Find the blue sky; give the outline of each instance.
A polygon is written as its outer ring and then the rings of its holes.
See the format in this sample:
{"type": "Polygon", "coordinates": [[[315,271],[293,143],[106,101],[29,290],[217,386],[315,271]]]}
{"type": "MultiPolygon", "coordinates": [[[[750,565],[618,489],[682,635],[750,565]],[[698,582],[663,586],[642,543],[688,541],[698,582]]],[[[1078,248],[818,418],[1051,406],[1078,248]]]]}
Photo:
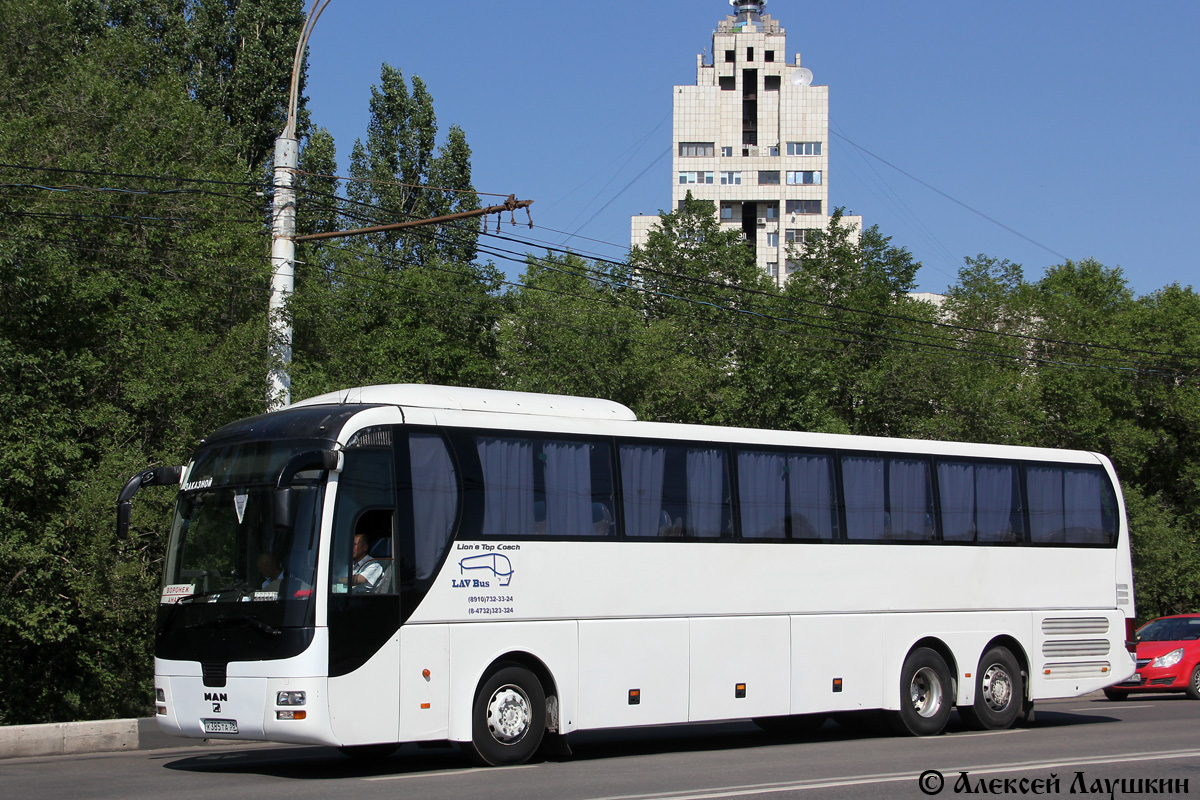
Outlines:
{"type": "MultiPolygon", "coordinates": [[[[1133,291],[1144,295],[1173,282],[1200,287],[1200,93],[1195,82],[1200,72],[1200,1],[1178,0],[1138,4],[1108,0],[930,0],[926,2],[769,0],[766,10],[785,27],[789,62],[798,51],[817,82],[831,87],[830,201],[858,213],[921,261],[920,289],[939,292],[954,281],[963,258],[980,253],[1021,263],[1031,281],[1065,257],[1122,267],[1133,291]]],[[[710,47],[712,30],[730,9],[726,0],[571,0],[564,2],[332,0],[310,39],[308,100],[314,122],[334,134],[343,175],[355,138],[365,138],[369,94],[384,62],[427,82],[441,129],[462,126],[472,149],[476,189],[531,199],[535,229],[503,227],[529,243],[516,250],[565,245],[585,255],[622,259],[628,251],[629,217],[669,206],[671,86],[695,84],[695,55],[710,47]]],[[[515,278],[521,266],[496,262],[515,278]]]]}

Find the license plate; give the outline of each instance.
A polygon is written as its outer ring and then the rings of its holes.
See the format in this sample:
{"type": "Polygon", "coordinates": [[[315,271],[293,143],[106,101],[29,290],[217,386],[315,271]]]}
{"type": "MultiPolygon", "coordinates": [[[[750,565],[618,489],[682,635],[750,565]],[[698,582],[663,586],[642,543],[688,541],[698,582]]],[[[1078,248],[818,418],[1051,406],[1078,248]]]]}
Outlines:
{"type": "Polygon", "coordinates": [[[220,719],[202,719],[204,733],[233,734],[238,734],[238,728],[236,720],[220,719]]]}

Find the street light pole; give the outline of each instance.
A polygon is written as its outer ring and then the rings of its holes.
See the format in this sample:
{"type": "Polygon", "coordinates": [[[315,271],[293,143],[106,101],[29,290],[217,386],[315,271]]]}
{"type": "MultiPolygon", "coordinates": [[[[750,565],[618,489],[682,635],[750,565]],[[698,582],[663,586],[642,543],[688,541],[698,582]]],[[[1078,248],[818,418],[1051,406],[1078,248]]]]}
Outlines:
{"type": "Polygon", "coordinates": [[[296,119],[299,95],[299,80],[308,39],[317,20],[330,0],[314,0],[297,43],[293,64],[285,126],[275,145],[274,158],[271,261],[273,274],[269,308],[269,353],[272,361],[267,396],[268,411],[290,406],[291,396],[290,364],[292,353],[292,327],[286,311],[287,301],[294,289],[295,238],[296,234],[296,183],[299,143],[296,137],[296,119]]]}

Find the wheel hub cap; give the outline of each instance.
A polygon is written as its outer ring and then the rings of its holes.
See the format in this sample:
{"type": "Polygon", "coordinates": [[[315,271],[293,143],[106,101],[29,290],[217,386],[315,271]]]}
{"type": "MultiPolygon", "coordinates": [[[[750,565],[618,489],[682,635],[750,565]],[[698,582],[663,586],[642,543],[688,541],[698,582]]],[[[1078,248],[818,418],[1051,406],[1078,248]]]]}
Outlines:
{"type": "Polygon", "coordinates": [[[922,718],[929,718],[935,716],[941,708],[942,702],[942,684],[935,671],[926,667],[917,671],[910,684],[910,698],[914,709],[922,718]]]}
{"type": "Polygon", "coordinates": [[[1005,709],[1012,699],[1012,683],[1011,678],[1005,670],[999,666],[993,666],[985,671],[982,682],[983,697],[988,706],[997,711],[1005,709]]]}
{"type": "Polygon", "coordinates": [[[493,695],[488,705],[488,727],[493,737],[499,742],[510,743],[521,738],[528,729],[531,716],[529,699],[517,687],[509,685],[500,688],[493,695]]]}

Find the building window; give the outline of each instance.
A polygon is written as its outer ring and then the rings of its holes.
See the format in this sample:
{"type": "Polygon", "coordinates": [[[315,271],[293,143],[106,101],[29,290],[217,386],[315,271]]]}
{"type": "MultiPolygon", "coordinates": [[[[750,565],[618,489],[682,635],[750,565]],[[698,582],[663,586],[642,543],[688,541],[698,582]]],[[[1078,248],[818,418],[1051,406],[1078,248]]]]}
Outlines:
{"type": "Polygon", "coordinates": [[[799,268],[799,264],[796,262],[789,259],[786,263],[786,274],[791,275],[799,268]]]}
{"type": "Polygon", "coordinates": [[[786,243],[791,244],[800,245],[811,240],[814,234],[818,232],[818,229],[788,229],[785,233],[785,239],[786,243]]]}
{"type": "Polygon", "coordinates": [[[679,157],[712,157],[714,154],[714,143],[710,142],[679,142],[679,157]]]}
{"type": "Polygon", "coordinates": [[[735,50],[724,50],[724,61],[728,63],[733,63],[735,60],[735,50]]]}
{"type": "Polygon", "coordinates": [[[678,173],[678,180],[679,184],[713,184],[714,180],[712,171],[704,172],[691,171],[693,172],[682,172],[678,173]]]}
{"type": "Polygon", "coordinates": [[[754,48],[750,47],[752,48],[747,48],[747,61],[752,62],[754,61],[754,48]]]}
{"type": "Polygon", "coordinates": [[[774,62],[775,54],[773,50],[765,50],[764,53],[764,60],[767,62],[774,62]]]}
{"type": "Polygon", "coordinates": [[[776,170],[777,171],[758,171],[758,185],[779,185],[780,181],[780,172],[776,170]]]}
{"type": "Polygon", "coordinates": [[[786,212],[789,214],[822,214],[822,200],[786,200],[786,212]]]}
{"type": "Polygon", "coordinates": [[[721,147],[721,157],[732,157],[734,154],[734,148],[731,146],[721,147]]]}
{"type": "Polygon", "coordinates": [[[768,232],[766,235],[766,246],[775,248],[779,246],[779,237],[778,232],[768,232]]]}
{"type": "Polygon", "coordinates": [[[822,155],[822,142],[787,142],[787,154],[790,156],[822,155]]]}
{"type": "Polygon", "coordinates": [[[778,220],[778,205],[774,203],[765,204],[765,218],[768,220],[778,220]]]}
{"type": "Polygon", "coordinates": [[[773,146],[767,146],[767,155],[770,157],[778,157],[780,154],[780,150],[777,144],[773,146]]]}
{"type": "Polygon", "coordinates": [[[734,76],[720,76],[718,80],[720,89],[723,91],[734,91],[736,88],[736,80],[734,76]]]}
{"type": "Polygon", "coordinates": [[[724,171],[720,173],[720,185],[741,185],[742,181],[741,172],[729,171],[724,171]]]}
{"type": "Polygon", "coordinates": [[[733,220],[733,209],[732,205],[726,204],[722,204],[720,208],[720,218],[723,220],[733,220]]]}
{"type": "Polygon", "coordinates": [[[816,171],[787,171],[787,176],[786,180],[788,185],[801,185],[816,184],[818,185],[822,183],[822,172],[818,170],[816,171]]]}
{"type": "Polygon", "coordinates": [[[778,278],[779,270],[778,262],[772,262],[767,262],[767,270],[769,275],[774,278],[778,278]]]}
{"type": "Polygon", "coordinates": [[[767,75],[764,79],[764,89],[767,91],[779,91],[781,87],[781,76],[777,75],[767,75]]]}

